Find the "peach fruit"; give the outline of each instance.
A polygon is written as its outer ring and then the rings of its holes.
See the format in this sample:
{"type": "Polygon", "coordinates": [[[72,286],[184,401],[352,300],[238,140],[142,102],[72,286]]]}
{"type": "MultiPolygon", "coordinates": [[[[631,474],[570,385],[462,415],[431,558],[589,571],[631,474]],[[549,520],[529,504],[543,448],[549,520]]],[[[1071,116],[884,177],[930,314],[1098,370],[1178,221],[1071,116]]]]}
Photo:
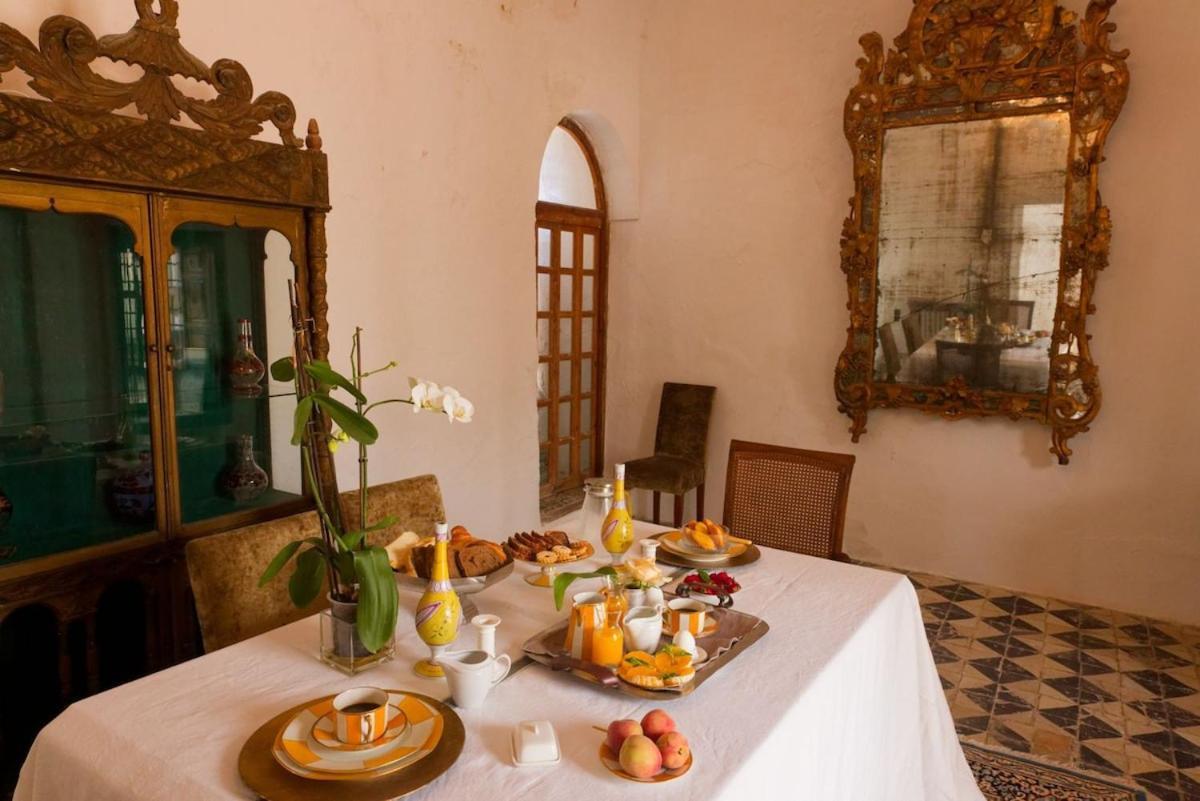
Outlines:
{"type": "Polygon", "coordinates": [[[620,749],[619,758],[619,763],[623,771],[636,778],[650,778],[658,774],[662,767],[662,755],[656,743],[647,736],[635,734],[626,738],[620,749]]]}
{"type": "Polygon", "coordinates": [[[628,719],[612,721],[608,726],[605,743],[614,755],[619,755],[622,745],[627,738],[634,735],[640,735],[644,732],[637,721],[628,719]]]}
{"type": "Polygon", "coordinates": [[[678,731],[669,731],[658,738],[657,742],[662,758],[662,768],[670,770],[680,768],[686,764],[690,755],[690,748],[686,737],[678,731]]]}
{"type": "Polygon", "coordinates": [[[664,709],[653,709],[644,716],[641,722],[641,731],[648,737],[656,741],[665,733],[676,730],[675,722],[664,709]]]}

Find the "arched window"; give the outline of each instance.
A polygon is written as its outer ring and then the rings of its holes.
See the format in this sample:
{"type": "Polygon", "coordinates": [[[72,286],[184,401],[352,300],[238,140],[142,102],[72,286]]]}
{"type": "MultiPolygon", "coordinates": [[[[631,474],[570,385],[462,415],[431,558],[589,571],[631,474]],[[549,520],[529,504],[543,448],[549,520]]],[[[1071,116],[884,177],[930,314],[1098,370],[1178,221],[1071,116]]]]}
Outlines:
{"type": "Polygon", "coordinates": [[[605,195],[597,159],[582,129],[568,117],[553,130],[544,152],[536,211],[536,271],[538,366],[537,384],[540,460],[540,494],[544,496],[581,486],[585,478],[603,473],[603,392],[604,386],[607,228],[605,195]]]}

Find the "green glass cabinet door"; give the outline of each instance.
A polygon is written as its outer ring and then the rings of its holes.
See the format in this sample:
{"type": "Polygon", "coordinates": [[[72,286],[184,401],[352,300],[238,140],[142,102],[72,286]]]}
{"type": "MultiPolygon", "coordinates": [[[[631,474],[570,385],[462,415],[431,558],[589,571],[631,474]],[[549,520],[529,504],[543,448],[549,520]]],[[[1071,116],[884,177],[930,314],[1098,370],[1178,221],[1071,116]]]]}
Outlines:
{"type": "Polygon", "coordinates": [[[273,360],[291,354],[291,328],[287,282],[295,275],[289,239],[276,230],[186,222],[173,228],[166,277],[171,348],[175,446],[178,468],[180,517],[184,526],[301,500],[302,486],[298,451],[290,445],[290,421],[295,405],[291,385],[272,381],[266,369],[273,360]]]}
{"type": "Polygon", "coordinates": [[[0,199],[0,406],[0,566],[114,541],[155,530],[158,511],[146,331],[146,269],[134,246],[138,236],[125,221],[100,213],[72,213],[4,205],[0,199]]]}

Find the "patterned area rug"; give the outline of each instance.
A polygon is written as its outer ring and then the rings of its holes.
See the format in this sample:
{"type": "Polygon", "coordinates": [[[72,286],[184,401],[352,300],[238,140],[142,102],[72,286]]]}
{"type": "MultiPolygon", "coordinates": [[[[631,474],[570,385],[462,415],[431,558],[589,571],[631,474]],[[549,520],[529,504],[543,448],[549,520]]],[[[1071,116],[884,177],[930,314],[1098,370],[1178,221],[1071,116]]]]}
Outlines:
{"type": "Polygon", "coordinates": [[[1143,791],[1115,783],[1106,778],[1082,773],[1022,756],[963,742],[964,752],[981,790],[988,801],[1032,801],[1039,798],[1048,801],[1145,801],[1146,797],[1143,791]]]}

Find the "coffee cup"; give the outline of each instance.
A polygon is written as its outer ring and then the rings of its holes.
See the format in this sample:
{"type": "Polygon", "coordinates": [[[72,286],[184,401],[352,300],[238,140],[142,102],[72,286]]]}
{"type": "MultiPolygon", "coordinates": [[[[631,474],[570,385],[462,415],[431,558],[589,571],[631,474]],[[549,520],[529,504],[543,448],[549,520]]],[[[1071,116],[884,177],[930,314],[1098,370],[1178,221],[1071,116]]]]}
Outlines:
{"type": "Polygon", "coordinates": [[[652,653],[657,652],[663,626],[661,607],[643,605],[631,608],[624,615],[625,651],[637,650],[652,653]]]}
{"type": "Polygon", "coordinates": [[[700,601],[688,598],[676,598],[668,603],[668,629],[672,635],[677,632],[683,630],[689,631],[694,637],[699,637],[705,627],[708,605],[700,601]]]}
{"type": "Polygon", "coordinates": [[[370,687],[361,687],[347,690],[335,696],[332,702],[335,720],[335,734],[338,740],[349,745],[359,745],[373,742],[381,737],[386,730],[387,720],[388,694],[383,690],[370,687]]]}

